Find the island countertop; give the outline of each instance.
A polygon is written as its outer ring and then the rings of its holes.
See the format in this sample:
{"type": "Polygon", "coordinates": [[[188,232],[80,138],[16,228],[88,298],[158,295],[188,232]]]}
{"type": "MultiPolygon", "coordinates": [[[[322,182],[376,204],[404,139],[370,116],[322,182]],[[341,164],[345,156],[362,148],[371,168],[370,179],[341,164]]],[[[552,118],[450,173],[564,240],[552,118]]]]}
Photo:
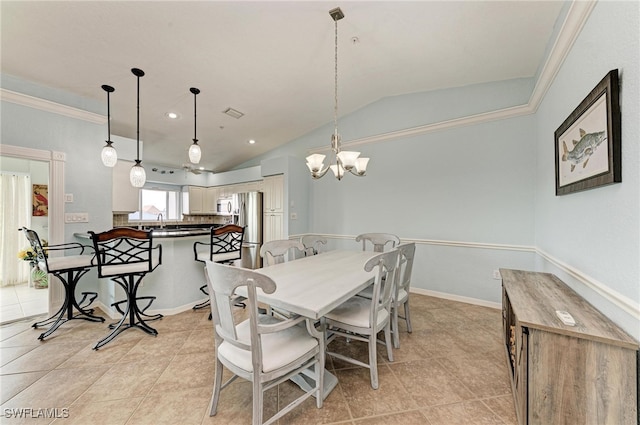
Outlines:
{"type": "MultiPolygon", "coordinates": [[[[218,227],[221,225],[212,225],[209,227],[196,227],[154,228],[150,229],[152,232],[153,239],[180,238],[198,236],[209,235],[211,226],[214,227],[218,227]]],[[[74,233],[74,236],[81,239],[90,239],[89,233],[74,233]]]]}

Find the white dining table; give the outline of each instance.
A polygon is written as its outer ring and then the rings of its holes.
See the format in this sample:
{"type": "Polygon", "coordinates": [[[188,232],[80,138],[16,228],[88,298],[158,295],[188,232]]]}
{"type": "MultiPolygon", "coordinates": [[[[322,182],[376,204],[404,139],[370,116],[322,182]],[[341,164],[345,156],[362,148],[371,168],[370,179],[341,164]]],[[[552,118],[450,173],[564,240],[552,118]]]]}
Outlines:
{"type": "Polygon", "coordinates": [[[375,275],[375,270],[367,273],[363,268],[367,261],[378,253],[369,251],[334,250],[295,260],[265,267],[254,270],[269,277],[275,282],[277,287],[274,293],[266,294],[258,290],[258,300],[266,304],[315,320],[319,319],[371,284],[375,275]]]}
{"type": "MultiPolygon", "coordinates": [[[[276,284],[276,290],[271,294],[266,294],[258,288],[257,295],[258,301],[316,321],[371,284],[375,276],[375,270],[366,273],[364,266],[368,260],[379,253],[368,251],[356,251],[334,250],[303,258],[258,269],[256,271],[271,278],[276,284]]],[[[315,374],[313,369],[308,369],[301,374],[290,379],[306,391],[315,387],[315,374]]],[[[324,382],[324,398],[328,395],[337,384],[337,378],[325,369],[324,382]]]]}

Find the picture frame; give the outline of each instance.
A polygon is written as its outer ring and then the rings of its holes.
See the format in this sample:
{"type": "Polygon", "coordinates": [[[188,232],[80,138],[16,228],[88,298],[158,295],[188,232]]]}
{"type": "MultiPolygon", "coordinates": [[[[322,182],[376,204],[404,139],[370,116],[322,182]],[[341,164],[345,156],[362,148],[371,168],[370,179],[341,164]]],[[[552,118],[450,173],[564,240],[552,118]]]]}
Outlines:
{"type": "Polygon", "coordinates": [[[48,185],[44,184],[32,184],[32,216],[48,216],[48,185]]]}
{"type": "Polygon", "coordinates": [[[619,90],[618,69],[609,72],[555,131],[555,166],[556,196],[568,194],[615,183],[621,182],[621,117],[619,103],[619,90]]]}

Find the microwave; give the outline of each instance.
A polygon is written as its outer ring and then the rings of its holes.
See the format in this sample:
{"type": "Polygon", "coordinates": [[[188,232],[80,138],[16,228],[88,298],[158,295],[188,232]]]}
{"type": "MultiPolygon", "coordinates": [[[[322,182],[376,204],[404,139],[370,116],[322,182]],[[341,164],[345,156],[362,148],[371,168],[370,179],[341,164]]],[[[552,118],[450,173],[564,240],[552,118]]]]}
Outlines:
{"type": "Polygon", "coordinates": [[[231,197],[227,198],[221,198],[217,200],[216,209],[217,214],[222,215],[232,215],[234,208],[233,203],[233,199],[234,198],[231,197]]]}

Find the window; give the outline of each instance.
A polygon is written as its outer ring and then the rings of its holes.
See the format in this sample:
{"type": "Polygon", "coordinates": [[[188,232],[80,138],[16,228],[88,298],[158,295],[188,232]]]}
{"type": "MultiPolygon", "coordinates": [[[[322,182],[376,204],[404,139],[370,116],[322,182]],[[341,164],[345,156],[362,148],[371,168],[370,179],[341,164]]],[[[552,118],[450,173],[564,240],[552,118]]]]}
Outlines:
{"type": "Polygon", "coordinates": [[[181,200],[182,198],[180,190],[144,189],[140,189],[140,199],[139,210],[133,213],[129,214],[129,221],[156,221],[161,213],[164,220],[182,220],[182,215],[181,200]]]}

